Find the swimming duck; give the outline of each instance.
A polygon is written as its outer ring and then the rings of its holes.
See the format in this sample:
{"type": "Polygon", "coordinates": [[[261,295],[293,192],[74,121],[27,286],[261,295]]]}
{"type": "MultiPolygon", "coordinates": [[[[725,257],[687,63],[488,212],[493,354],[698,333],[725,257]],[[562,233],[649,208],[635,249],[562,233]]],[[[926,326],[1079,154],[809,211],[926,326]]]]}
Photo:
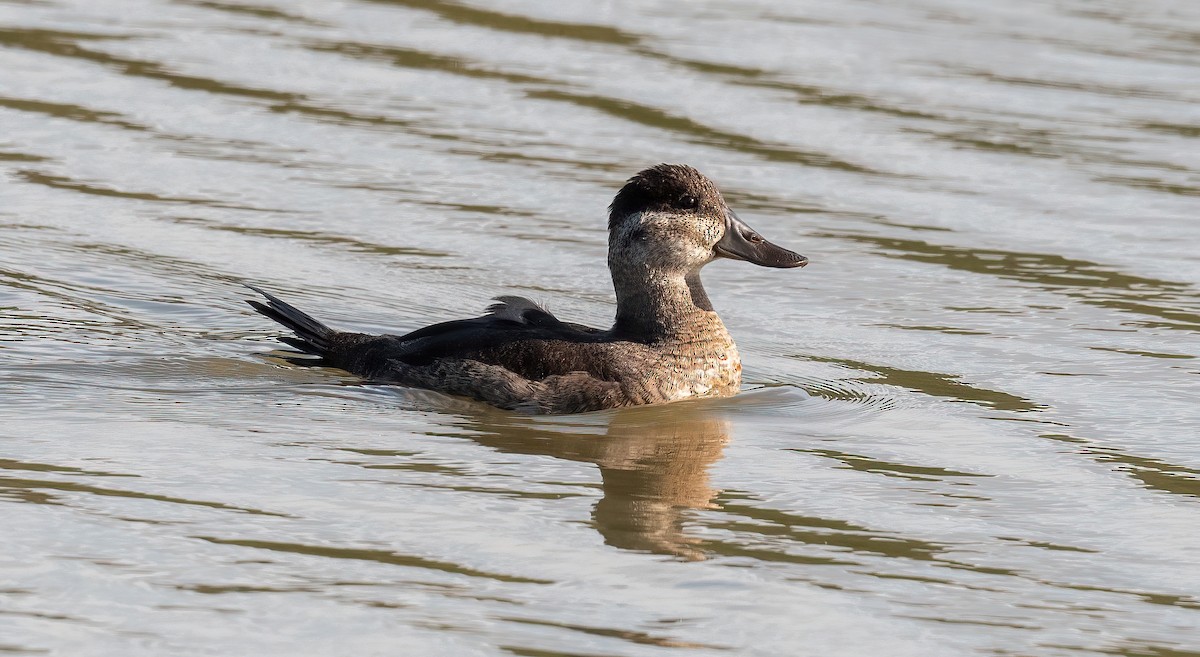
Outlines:
{"type": "Polygon", "coordinates": [[[609,206],[608,263],[615,289],[617,305],[615,324],[607,331],[563,321],[529,299],[502,295],[481,317],[439,323],[402,335],[374,335],[334,330],[265,291],[252,286],[267,302],[247,301],[257,311],[296,333],[280,340],[331,365],[375,382],[423,388],[480,400],[502,408],[536,414],[561,414],[666,402],[698,397],[727,397],[738,393],[742,370],[738,349],[706,296],[699,274],[702,267],[718,258],[741,260],[768,267],[787,268],[806,266],[806,258],[767,241],[733,214],[713,182],[690,166],[662,164],[642,171],[628,180],[609,206]]]}

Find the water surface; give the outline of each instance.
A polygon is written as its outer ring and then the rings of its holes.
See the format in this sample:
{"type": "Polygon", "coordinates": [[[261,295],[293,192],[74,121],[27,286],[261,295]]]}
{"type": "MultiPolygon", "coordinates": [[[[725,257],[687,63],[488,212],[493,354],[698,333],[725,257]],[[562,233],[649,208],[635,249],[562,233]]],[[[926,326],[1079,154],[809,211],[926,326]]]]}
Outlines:
{"type": "Polygon", "coordinates": [[[1200,338],[1200,6],[1166,0],[555,3],[450,1],[0,0],[0,414],[0,653],[64,655],[355,654],[575,656],[710,655],[1200,655],[1200,338]],[[605,264],[605,206],[628,175],[659,161],[692,163],[715,179],[747,223],[813,259],[805,271],[774,271],[723,261],[704,272],[711,297],[739,343],[747,369],[744,394],[732,399],[557,418],[521,417],[427,392],[368,386],[337,370],[294,367],[279,356],[276,328],[245,306],[243,280],[266,287],[339,328],[392,332],[477,313],[497,294],[527,294],[573,320],[606,326],[614,312],[605,264]]]}

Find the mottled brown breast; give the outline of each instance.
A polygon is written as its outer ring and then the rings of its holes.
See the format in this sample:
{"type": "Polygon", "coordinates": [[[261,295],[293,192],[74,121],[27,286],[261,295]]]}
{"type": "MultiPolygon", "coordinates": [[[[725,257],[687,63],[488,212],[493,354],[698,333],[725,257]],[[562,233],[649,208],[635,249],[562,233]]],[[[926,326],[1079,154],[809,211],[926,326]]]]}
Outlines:
{"type": "Polygon", "coordinates": [[[697,397],[724,397],[736,394],[741,384],[741,366],[740,355],[731,337],[719,320],[711,321],[707,318],[683,334],[644,346],[636,358],[630,354],[623,363],[627,366],[637,361],[636,368],[624,368],[623,385],[630,397],[641,403],[659,403],[697,397]]]}

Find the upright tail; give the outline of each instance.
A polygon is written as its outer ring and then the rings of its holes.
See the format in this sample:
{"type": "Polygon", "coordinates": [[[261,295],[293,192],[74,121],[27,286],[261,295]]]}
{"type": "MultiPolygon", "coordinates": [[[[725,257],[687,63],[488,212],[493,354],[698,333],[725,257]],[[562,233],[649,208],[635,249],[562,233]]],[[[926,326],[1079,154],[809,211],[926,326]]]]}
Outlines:
{"type": "Polygon", "coordinates": [[[246,283],[247,287],[265,297],[268,303],[264,304],[256,300],[247,300],[248,304],[258,312],[293,331],[297,337],[279,336],[279,340],[304,352],[320,356],[327,356],[332,348],[332,338],[337,332],[296,308],[259,288],[246,283]]]}

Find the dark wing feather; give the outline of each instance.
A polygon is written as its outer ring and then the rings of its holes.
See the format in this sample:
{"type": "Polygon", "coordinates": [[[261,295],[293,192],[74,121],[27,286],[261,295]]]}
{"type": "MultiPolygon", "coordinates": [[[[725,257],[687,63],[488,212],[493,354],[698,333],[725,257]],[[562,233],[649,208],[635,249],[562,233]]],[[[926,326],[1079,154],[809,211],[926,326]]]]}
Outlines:
{"type": "Polygon", "coordinates": [[[603,341],[608,333],[595,328],[563,322],[535,302],[519,297],[499,297],[484,316],[435,324],[401,335],[373,335],[335,331],[279,299],[253,286],[247,286],[266,297],[268,304],[248,301],[256,310],[292,330],[296,336],[283,336],[280,340],[304,352],[321,356],[322,362],[370,378],[386,376],[391,361],[420,367],[444,358],[469,359],[503,367],[529,379],[539,380],[548,375],[595,369],[595,362],[585,358],[579,346],[603,341]]]}
{"type": "Polygon", "coordinates": [[[563,322],[544,308],[523,297],[497,297],[498,303],[489,306],[487,314],[479,318],[446,322],[426,327],[392,339],[397,341],[392,357],[412,365],[425,365],[437,359],[451,357],[460,358],[467,357],[480,358],[512,344],[525,342],[592,343],[600,341],[605,332],[591,327],[563,322]]]}

